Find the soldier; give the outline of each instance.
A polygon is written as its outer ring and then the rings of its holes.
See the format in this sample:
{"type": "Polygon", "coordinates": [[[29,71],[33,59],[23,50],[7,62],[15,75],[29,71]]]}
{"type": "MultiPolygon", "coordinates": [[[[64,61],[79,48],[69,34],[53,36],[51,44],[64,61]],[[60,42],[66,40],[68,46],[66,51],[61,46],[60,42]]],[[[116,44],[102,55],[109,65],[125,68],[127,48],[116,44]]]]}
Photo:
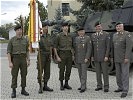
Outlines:
{"type": "Polygon", "coordinates": [[[51,57],[52,53],[51,52],[52,46],[51,37],[49,33],[48,35],[48,24],[46,23],[42,23],[43,30],[40,40],[39,45],[40,51],[40,55],[38,55],[37,70],[38,68],[38,75],[37,79],[38,77],[38,82],[40,87],[38,92],[41,93],[42,93],[42,84],[41,77],[39,76],[43,76],[39,74],[42,74],[44,72],[43,78],[44,80],[44,84],[43,91],[47,91],[51,92],[54,90],[50,88],[47,86],[48,81],[50,78],[50,69],[51,57]],[[40,66],[41,68],[42,72],[40,72],[40,66]],[[39,67],[39,63],[41,63],[41,67],[40,65],[39,67]],[[40,56],[40,60],[39,62],[39,58],[40,56]]]}
{"type": "Polygon", "coordinates": [[[129,74],[130,58],[132,48],[132,44],[131,37],[130,33],[124,30],[124,26],[122,22],[118,22],[116,25],[116,29],[117,31],[113,36],[113,53],[115,65],[116,71],[116,79],[118,87],[118,89],[113,92],[122,92],[121,97],[122,98],[126,97],[129,89],[129,74]]]}
{"type": "Polygon", "coordinates": [[[22,29],[20,25],[16,25],[14,29],[16,33],[16,34],[17,35],[10,39],[10,40],[7,47],[7,53],[9,64],[10,69],[11,67],[12,83],[11,85],[12,91],[11,97],[14,98],[16,98],[16,94],[17,82],[17,78],[19,70],[20,68],[21,73],[20,71],[21,75],[21,88],[22,86],[21,94],[27,96],[29,96],[29,93],[25,91],[26,84],[27,68],[29,66],[30,62],[29,53],[28,46],[28,42],[22,35],[22,29]]]}
{"type": "Polygon", "coordinates": [[[75,55],[75,59],[76,65],[78,69],[80,81],[81,85],[80,88],[77,89],[80,90],[80,94],[81,93],[85,92],[87,87],[86,88],[87,73],[87,68],[89,65],[89,63],[91,55],[91,51],[92,47],[91,40],[89,36],[85,35],[85,31],[83,27],[81,27],[76,31],[78,32],[78,36],[75,38],[74,45],[75,55]]]}
{"type": "Polygon", "coordinates": [[[55,46],[54,49],[56,57],[58,62],[58,66],[60,70],[59,72],[59,76],[60,84],[61,84],[60,86],[60,90],[64,90],[65,88],[67,89],[71,89],[73,88],[68,85],[68,80],[69,82],[71,72],[72,64],[72,54],[73,56],[72,51],[72,38],[70,34],[69,35],[68,30],[69,26],[68,28],[68,23],[64,23],[63,22],[62,27],[63,32],[58,35],[55,42],[55,46]],[[63,87],[64,73],[65,71],[65,84],[63,87]],[[58,53],[57,51],[58,49],[58,53]]]}
{"type": "Polygon", "coordinates": [[[95,23],[95,25],[96,33],[92,34],[92,52],[93,50],[92,57],[93,55],[92,60],[94,60],[95,67],[96,71],[97,87],[95,90],[96,91],[102,90],[103,87],[102,82],[102,77],[101,73],[103,73],[104,88],[104,92],[108,92],[109,90],[109,82],[108,67],[107,62],[109,58],[110,48],[110,38],[109,34],[103,31],[102,32],[102,27],[100,22],[99,21],[95,23]]]}

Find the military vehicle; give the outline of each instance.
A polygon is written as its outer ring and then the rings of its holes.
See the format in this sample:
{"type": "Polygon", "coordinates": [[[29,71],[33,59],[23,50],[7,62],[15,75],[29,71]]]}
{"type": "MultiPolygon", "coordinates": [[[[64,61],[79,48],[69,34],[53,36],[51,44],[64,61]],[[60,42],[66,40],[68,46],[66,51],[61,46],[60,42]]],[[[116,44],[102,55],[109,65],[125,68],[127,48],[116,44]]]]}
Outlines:
{"type": "MultiPolygon", "coordinates": [[[[133,32],[133,0],[128,0],[128,1],[124,3],[124,4],[121,8],[108,11],[96,12],[92,14],[89,14],[86,20],[86,22],[84,26],[87,34],[90,35],[95,32],[94,25],[96,21],[101,21],[103,28],[103,30],[109,32],[111,36],[112,39],[112,35],[116,32],[115,28],[115,24],[118,22],[123,22],[124,24],[125,31],[126,30],[132,32],[133,32]]],[[[115,69],[114,64],[113,62],[109,62],[109,72],[110,74],[114,74],[115,73],[115,69]]],[[[90,70],[95,71],[95,67],[93,62],[91,62],[90,67],[89,65],[88,70],[90,70]]],[[[132,60],[133,58],[133,53],[132,55],[132,60]]],[[[133,63],[133,59],[131,62],[133,63]]]]}

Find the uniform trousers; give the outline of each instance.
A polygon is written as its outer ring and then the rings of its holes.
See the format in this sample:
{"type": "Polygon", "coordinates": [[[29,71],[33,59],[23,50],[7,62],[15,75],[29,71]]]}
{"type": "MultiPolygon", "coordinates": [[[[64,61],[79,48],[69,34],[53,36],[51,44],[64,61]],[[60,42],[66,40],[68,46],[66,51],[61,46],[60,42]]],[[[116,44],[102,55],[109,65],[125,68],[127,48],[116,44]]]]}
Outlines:
{"type": "Polygon", "coordinates": [[[13,68],[11,70],[12,77],[12,81],[11,88],[17,88],[17,79],[19,70],[20,68],[21,80],[21,87],[24,87],[22,88],[26,87],[26,82],[27,70],[27,66],[26,55],[21,55],[17,54],[19,55],[13,55],[12,58],[13,68]]]}
{"type": "Polygon", "coordinates": [[[76,63],[76,65],[78,69],[79,77],[81,85],[81,87],[80,85],[81,90],[88,88],[86,87],[87,77],[87,71],[88,63],[80,63],[82,64],[76,63]]]}
{"type": "Polygon", "coordinates": [[[108,66],[107,62],[99,62],[95,61],[96,77],[97,81],[97,88],[102,88],[103,87],[102,78],[102,72],[103,74],[104,88],[105,89],[109,89],[109,79],[108,70],[108,66]]]}
{"type": "Polygon", "coordinates": [[[126,63],[125,65],[125,63],[121,63],[115,62],[116,74],[116,80],[118,87],[118,89],[123,90],[124,93],[127,93],[129,89],[129,69],[130,63],[126,63]]]}
{"type": "Polygon", "coordinates": [[[65,80],[69,80],[70,78],[71,71],[72,65],[72,55],[71,50],[62,50],[60,51],[59,52],[59,57],[61,58],[61,62],[58,63],[59,71],[59,80],[61,81],[65,79],[65,80]],[[65,75],[64,76],[64,74],[65,74],[65,75]]]}

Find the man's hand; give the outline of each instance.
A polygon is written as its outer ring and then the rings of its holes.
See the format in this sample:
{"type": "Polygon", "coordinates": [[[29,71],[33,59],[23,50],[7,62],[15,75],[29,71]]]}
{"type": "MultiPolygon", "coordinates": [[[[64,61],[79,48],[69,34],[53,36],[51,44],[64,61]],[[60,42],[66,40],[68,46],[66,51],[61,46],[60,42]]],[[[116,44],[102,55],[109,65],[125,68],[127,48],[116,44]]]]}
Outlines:
{"type": "Polygon", "coordinates": [[[94,61],[94,57],[91,57],[91,61],[94,61]]]}
{"type": "Polygon", "coordinates": [[[129,62],[129,59],[124,59],[124,62],[125,64],[129,62]]]}
{"type": "Polygon", "coordinates": [[[30,64],[30,60],[27,60],[27,65],[29,68],[30,64]]]}
{"type": "Polygon", "coordinates": [[[72,57],[72,61],[74,61],[75,57],[73,55],[72,57]]]}
{"type": "Polygon", "coordinates": [[[57,61],[60,62],[61,62],[61,58],[59,57],[57,57],[57,61]]]}
{"type": "Polygon", "coordinates": [[[13,68],[13,63],[11,61],[9,64],[10,69],[11,68],[13,68]]]}
{"type": "Polygon", "coordinates": [[[88,61],[88,59],[85,59],[84,62],[87,63],[88,61]]]}
{"type": "Polygon", "coordinates": [[[108,57],[105,57],[104,60],[106,63],[108,61],[108,57]]]}
{"type": "Polygon", "coordinates": [[[50,57],[51,61],[53,58],[53,56],[51,54],[50,57]]]}

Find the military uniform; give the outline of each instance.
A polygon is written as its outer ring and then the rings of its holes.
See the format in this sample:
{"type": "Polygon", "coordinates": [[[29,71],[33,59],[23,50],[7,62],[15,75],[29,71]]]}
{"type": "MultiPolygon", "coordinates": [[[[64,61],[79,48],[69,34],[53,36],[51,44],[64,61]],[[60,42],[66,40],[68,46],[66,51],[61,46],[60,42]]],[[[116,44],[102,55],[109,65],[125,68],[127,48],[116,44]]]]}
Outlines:
{"type": "Polygon", "coordinates": [[[91,52],[92,46],[90,37],[86,35],[82,36],[78,36],[75,38],[74,45],[75,55],[75,59],[76,65],[78,69],[80,81],[81,85],[79,89],[80,90],[84,90],[88,87],[86,87],[87,75],[87,67],[89,66],[89,62],[85,63],[85,59],[88,59],[89,60],[91,56],[91,52]]]}
{"type": "MultiPolygon", "coordinates": [[[[43,34],[40,39],[39,45],[40,49],[40,53],[41,67],[42,72],[41,73],[45,72],[44,73],[43,77],[44,81],[44,85],[43,90],[46,91],[44,90],[49,91],[54,91],[48,87],[47,84],[47,83],[50,78],[50,70],[51,56],[51,45],[52,47],[51,36],[48,34],[43,34]]],[[[37,80],[38,78],[38,82],[41,86],[40,72],[39,61],[40,63],[39,58],[39,54],[38,57],[37,67],[38,71],[38,75],[37,80]]],[[[40,92],[42,92],[41,89],[40,92]]]]}
{"type": "Polygon", "coordinates": [[[96,71],[97,85],[97,89],[94,89],[97,91],[101,89],[102,89],[102,83],[101,72],[103,72],[104,87],[105,88],[103,89],[108,91],[109,87],[109,80],[108,71],[108,67],[107,62],[104,61],[105,56],[106,57],[109,57],[110,49],[110,38],[109,34],[103,31],[99,32],[101,33],[95,32],[97,33],[92,34],[91,38],[92,40],[92,55],[94,58],[95,67],[96,71]]]}
{"type": "Polygon", "coordinates": [[[132,47],[132,42],[130,33],[126,31],[119,33],[118,32],[113,35],[113,55],[115,64],[116,72],[116,78],[118,87],[118,91],[121,90],[119,91],[123,91],[123,93],[128,93],[129,87],[129,71],[130,61],[132,47]],[[128,59],[129,61],[128,63],[124,63],[125,58],[126,59],[128,59]]]}
{"type": "MultiPolygon", "coordinates": [[[[11,87],[13,90],[11,97],[14,98],[16,98],[16,94],[17,82],[17,78],[19,70],[20,69],[21,73],[20,71],[21,75],[21,85],[22,89],[21,94],[26,95],[24,96],[28,96],[29,94],[29,93],[25,91],[26,84],[27,68],[27,60],[29,59],[28,52],[29,54],[28,45],[29,47],[27,39],[23,37],[22,36],[18,38],[17,36],[13,36],[15,37],[11,38],[8,44],[7,49],[8,59],[11,59],[11,63],[13,64],[12,70],[11,68],[12,82],[11,87]],[[9,56],[10,54],[10,58],[9,56]]],[[[21,26],[16,26],[14,30],[17,31],[19,29],[21,29],[21,26]]],[[[10,61],[9,62],[10,64],[10,61]]]]}
{"type": "Polygon", "coordinates": [[[72,39],[71,35],[67,34],[69,35],[65,35],[62,31],[62,33],[60,33],[57,37],[55,41],[55,45],[54,49],[55,47],[58,51],[58,54],[61,59],[61,62],[58,63],[58,66],[60,70],[59,73],[59,80],[61,81],[61,85],[63,89],[60,90],[64,90],[63,85],[63,81],[65,78],[66,84],[65,82],[66,86],[65,84],[64,87],[67,86],[68,86],[68,81],[70,78],[71,71],[72,65],[72,39]],[[64,77],[64,73],[65,71],[65,75],[64,77]]]}
{"type": "Polygon", "coordinates": [[[26,83],[27,67],[26,54],[28,51],[28,43],[26,39],[22,37],[23,38],[18,39],[16,36],[14,37],[9,41],[7,49],[7,53],[10,53],[12,56],[12,61],[14,66],[11,71],[12,75],[12,83],[11,88],[17,88],[17,78],[19,69],[20,67],[21,72],[21,76],[22,80],[21,83],[21,87],[26,87],[26,83]]]}

